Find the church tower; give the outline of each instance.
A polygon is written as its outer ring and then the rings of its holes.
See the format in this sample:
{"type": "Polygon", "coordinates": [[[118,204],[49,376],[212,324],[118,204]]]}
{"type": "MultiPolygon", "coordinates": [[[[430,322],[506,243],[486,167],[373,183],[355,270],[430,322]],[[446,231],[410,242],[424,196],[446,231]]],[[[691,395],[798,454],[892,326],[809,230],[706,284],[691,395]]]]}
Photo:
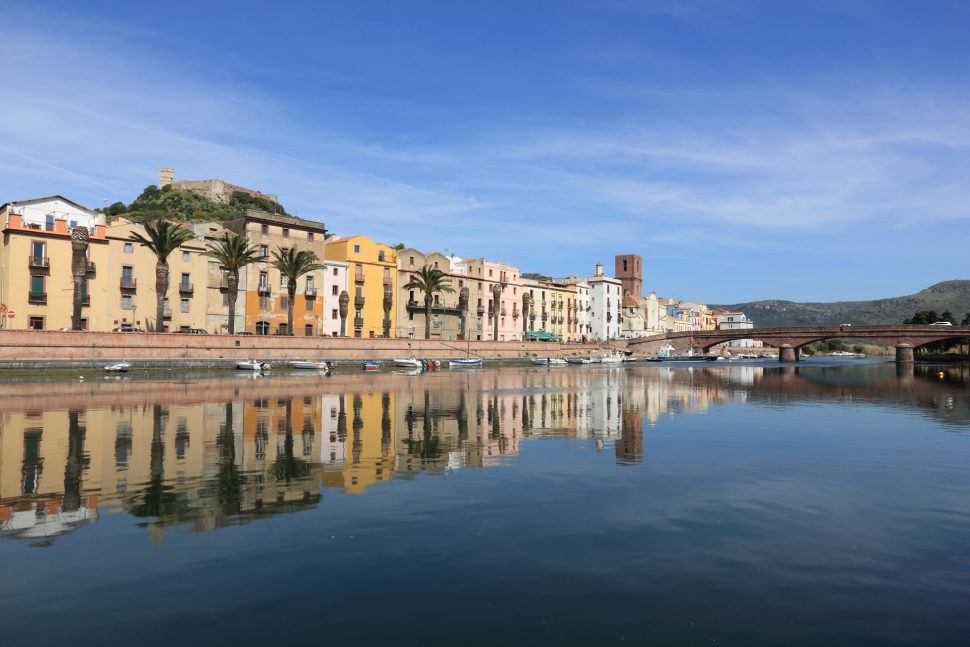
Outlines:
{"type": "Polygon", "coordinates": [[[622,282],[623,297],[631,296],[638,299],[642,297],[642,259],[639,255],[633,254],[615,256],[615,272],[614,276],[622,282]]]}

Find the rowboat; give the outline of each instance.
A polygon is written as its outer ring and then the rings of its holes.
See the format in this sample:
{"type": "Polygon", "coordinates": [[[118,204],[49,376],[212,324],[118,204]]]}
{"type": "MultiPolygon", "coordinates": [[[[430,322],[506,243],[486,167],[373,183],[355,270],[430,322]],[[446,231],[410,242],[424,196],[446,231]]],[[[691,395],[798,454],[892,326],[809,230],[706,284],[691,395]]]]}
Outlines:
{"type": "Polygon", "coordinates": [[[448,359],[449,367],[481,367],[483,364],[483,358],[476,358],[468,357],[466,358],[448,359]]]}
{"type": "Polygon", "coordinates": [[[592,363],[588,358],[576,357],[571,357],[566,360],[568,364],[585,365],[592,363]]]}
{"type": "Polygon", "coordinates": [[[263,362],[255,360],[244,360],[236,362],[236,368],[240,370],[261,371],[270,369],[271,365],[267,362],[263,362]]]}
{"type": "Polygon", "coordinates": [[[293,360],[288,363],[291,368],[305,370],[318,370],[329,371],[334,367],[331,361],[322,361],[318,362],[302,360],[293,360]]]}
{"type": "Polygon", "coordinates": [[[375,371],[379,370],[379,363],[375,361],[369,360],[363,360],[362,363],[362,369],[365,371],[375,371]]]}

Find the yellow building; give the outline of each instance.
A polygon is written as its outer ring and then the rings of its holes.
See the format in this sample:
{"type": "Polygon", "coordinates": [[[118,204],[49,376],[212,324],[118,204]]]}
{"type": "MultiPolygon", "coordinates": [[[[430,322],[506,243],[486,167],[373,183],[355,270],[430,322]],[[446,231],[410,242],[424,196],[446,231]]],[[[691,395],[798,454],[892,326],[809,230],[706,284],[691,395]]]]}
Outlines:
{"type": "Polygon", "coordinates": [[[205,255],[206,245],[203,239],[190,239],[168,257],[169,283],[163,320],[160,327],[156,321],[156,295],[155,282],[157,258],[148,248],[128,239],[132,233],[144,233],[144,227],[122,220],[118,224],[107,227],[109,262],[99,265],[97,277],[92,283],[90,291],[93,301],[104,302],[109,330],[121,326],[134,326],[157,332],[169,332],[193,328],[207,329],[206,290],[208,278],[208,259],[205,255]]]}
{"type": "MultiPolygon", "coordinates": [[[[287,334],[288,301],[287,278],[271,266],[272,252],[282,249],[294,249],[313,252],[321,265],[325,256],[325,227],[323,223],[258,211],[249,210],[243,218],[225,223],[226,229],[248,237],[268,261],[250,266],[240,276],[240,300],[245,300],[245,330],[260,335],[287,334]]],[[[294,304],[294,334],[307,336],[323,334],[324,293],[324,270],[319,270],[300,276],[294,304]]],[[[327,305],[337,306],[335,299],[327,305]]]]}
{"type": "Polygon", "coordinates": [[[327,246],[327,260],[343,261],[348,264],[349,317],[354,337],[395,337],[396,331],[397,270],[397,252],[390,246],[375,242],[362,235],[329,239],[327,246]]]}
{"type": "Polygon", "coordinates": [[[576,284],[567,282],[522,278],[524,293],[531,297],[530,315],[527,320],[528,332],[543,332],[558,336],[564,341],[578,341],[582,336],[578,323],[578,289],[576,284]]]}
{"type": "Polygon", "coordinates": [[[7,203],[0,207],[0,226],[4,235],[0,252],[0,305],[0,329],[51,329],[70,328],[73,302],[72,251],[71,239],[74,228],[82,225],[89,230],[88,266],[82,311],[82,326],[91,330],[110,330],[105,313],[107,303],[97,291],[96,284],[101,279],[108,256],[108,244],[103,216],[61,196],[56,195],[41,198],[7,203]]]}

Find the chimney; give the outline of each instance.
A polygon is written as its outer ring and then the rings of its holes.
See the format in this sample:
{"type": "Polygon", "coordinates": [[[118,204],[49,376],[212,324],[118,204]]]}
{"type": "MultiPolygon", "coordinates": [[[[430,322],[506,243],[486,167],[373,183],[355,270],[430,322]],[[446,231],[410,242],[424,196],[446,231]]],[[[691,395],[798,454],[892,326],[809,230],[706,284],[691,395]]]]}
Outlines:
{"type": "Polygon", "coordinates": [[[175,171],[173,168],[165,167],[160,168],[159,185],[159,189],[164,187],[173,183],[175,179],[175,171]]]}
{"type": "Polygon", "coordinates": [[[603,264],[601,263],[597,263],[595,267],[595,276],[599,277],[603,276],[603,264]]]}

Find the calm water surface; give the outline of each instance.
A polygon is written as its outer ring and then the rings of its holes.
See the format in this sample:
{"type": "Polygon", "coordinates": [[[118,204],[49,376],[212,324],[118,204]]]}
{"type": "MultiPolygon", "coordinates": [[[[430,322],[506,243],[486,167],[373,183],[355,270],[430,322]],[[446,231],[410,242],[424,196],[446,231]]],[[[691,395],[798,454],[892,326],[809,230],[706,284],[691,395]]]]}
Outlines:
{"type": "Polygon", "coordinates": [[[207,644],[478,645],[502,644],[813,645],[970,644],[970,380],[966,367],[898,369],[892,364],[828,364],[812,361],[799,366],[507,368],[419,375],[344,373],[334,375],[212,376],[181,374],[0,383],[0,634],[4,644],[207,644]]]}

